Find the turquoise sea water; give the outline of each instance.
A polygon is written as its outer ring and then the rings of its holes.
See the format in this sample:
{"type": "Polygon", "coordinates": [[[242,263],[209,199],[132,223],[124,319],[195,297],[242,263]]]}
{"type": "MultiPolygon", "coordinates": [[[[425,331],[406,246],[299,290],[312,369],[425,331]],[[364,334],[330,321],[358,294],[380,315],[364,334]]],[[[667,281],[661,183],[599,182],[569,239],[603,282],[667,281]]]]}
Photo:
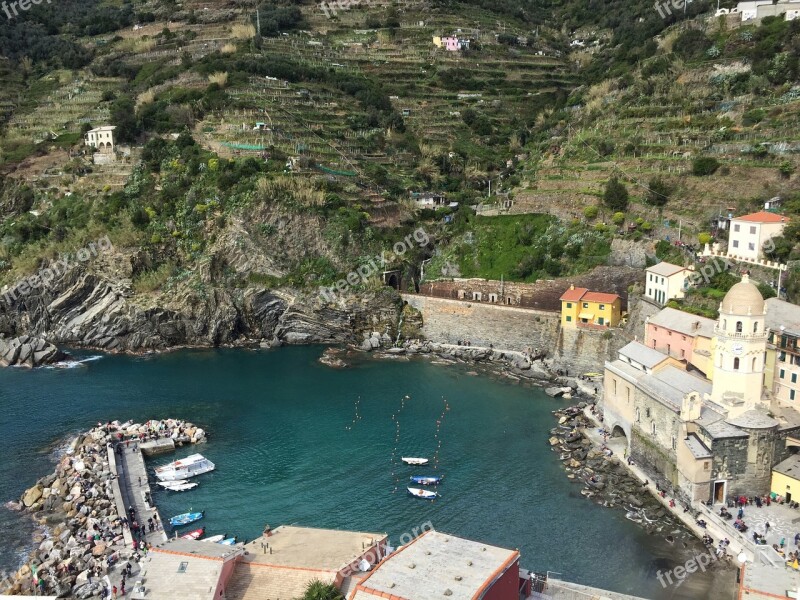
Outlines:
{"type": "MultiPolygon", "coordinates": [[[[685,561],[689,553],[646,534],[617,511],[599,507],[579,495],[580,485],[570,483],[546,441],[555,422],[550,411],[565,405],[535,388],[470,374],[465,366],[438,366],[425,361],[383,361],[366,359],[345,370],[333,370],[317,362],[321,347],[295,347],[263,352],[238,350],[184,351],[151,357],[106,356],[72,370],[0,370],[0,503],[16,498],[38,478],[52,471],[55,449],[69,436],[101,421],[174,417],[187,419],[207,429],[210,442],[150,461],[156,465],[199,450],[217,464],[217,471],[198,477],[199,487],[186,493],[153,492],[163,518],[192,509],[206,511],[207,535],[225,533],[252,540],[266,525],[295,524],[388,533],[396,545],[400,535],[430,520],[438,530],[521,550],[523,566],[538,571],[557,571],[566,579],[653,598],[726,598],[708,575],[696,574],[684,586],[662,590],[654,573],[685,561]],[[431,503],[406,496],[405,487],[410,474],[442,474],[441,499],[431,503]],[[437,457],[439,468],[414,468],[399,464],[400,455],[437,457]]],[[[0,569],[16,566],[30,544],[31,524],[17,514],[0,507],[0,569]]]]}

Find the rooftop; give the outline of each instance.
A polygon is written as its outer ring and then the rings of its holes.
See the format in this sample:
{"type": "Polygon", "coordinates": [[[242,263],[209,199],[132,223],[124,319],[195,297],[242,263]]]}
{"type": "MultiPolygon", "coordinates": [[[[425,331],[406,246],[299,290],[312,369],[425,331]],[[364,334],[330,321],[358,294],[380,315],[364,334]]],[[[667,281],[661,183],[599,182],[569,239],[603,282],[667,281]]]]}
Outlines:
{"type": "Polygon", "coordinates": [[[627,358],[631,361],[642,365],[649,370],[653,368],[668,358],[668,356],[652,348],[649,348],[643,344],[634,341],[629,343],[619,350],[620,356],[627,358]]]}
{"type": "Polygon", "coordinates": [[[561,301],[574,302],[581,301],[607,303],[612,303],[621,297],[616,294],[589,291],[588,288],[578,287],[572,286],[564,292],[560,298],[561,301]]]}
{"type": "Polygon", "coordinates": [[[742,221],[760,223],[772,223],[789,222],[787,217],[770,212],[764,211],[760,211],[758,212],[738,217],[734,217],[733,221],[742,221]]]}
{"type": "Polygon", "coordinates": [[[662,261],[646,269],[646,271],[660,276],[669,277],[680,272],[688,269],[682,266],[676,265],[662,261]]]}
{"type": "Polygon", "coordinates": [[[672,308],[665,308],[649,319],[648,323],[657,326],[663,327],[693,337],[698,335],[709,338],[713,338],[713,332],[716,322],[712,319],[696,315],[672,308]]]}
{"type": "Polygon", "coordinates": [[[588,292],[588,288],[577,287],[572,286],[564,292],[560,298],[561,301],[576,301],[580,300],[585,293],[588,292]]]}
{"type": "Polygon", "coordinates": [[[641,378],[639,383],[642,387],[655,393],[656,397],[667,401],[675,407],[679,408],[685,396],[691,392],[697,391],[701,396],[711,393],[711,383],[707,380],[677,367],[670,365],[641,378]]]}
{"type": "Polygon", "coordinates": [[[747,429],[766,429],[774,427],[778,425],[778,421],[770,416],[765,412],[754,409],[750,409],[735,418],[726,420],[728,423],[736,427],[747,429]]]}
{"type": "Polygon", "coordinates": [[[773,471],[789,476],[796,479],[800,479],[800,454],[795,454],[773,467],[773,471]]]}
{"type": "Polygon", "coordinates": [[[685,444],[696,459],[703,459],[713,457],[710,451],[695,435],[691,435],[684,439],[685,444]]]}
{"type": "Polygon", "coordinates": [[[479,597],[493,581],[519,559],[519,552],[464,539],[436,531],[429,530],[386,559],[359,584],[349,600],[373,600],[377,598],[412,598],[416,600],[439,600],[444,597],[459,599],[479,597]]]}
{"type": "Polygon", "coordinates": [[[784,331],[787,333],[800,336],[800,306],[795,305],[777,298],[770,298],[765,301],[766,305],[765,325],[773,332],[778,333],[784,331]]]}
{"type": "Polygon", "coordinates": [[[585,293],[581,300],[586,301],[593,302],[608,303],[612,303],[621,298],[616,294],[597,292],[590,292],[585,293]]]}
{"type": "Polygon", "coordinates": [[[87,133],[99,132],[112,131],[116,129],[116,126],[112,125],[108,125],[106,126],[102,126],[94,128],[88,131],[87,133]]]}
{"type": "Polygon", "coordinates": [[[383,540],[388,536],[384,533],[369,533],[291,526],[280,526],[273,530],[268,537],[261,536],[244,546],[249,553],[244,560],[254,563],[321,570],[337,571],[349,564],[359,557],[372,545],[383,540]],[[261,542],[266,542],[272,553],[263,553],[261,542]]]}
{"type": "Polygon", "coordinates": [[[225,562],[242,552],[241,547],[234,547],[192,540],[173,539],[152,549],[143,565],[148,597],[157,598],[192,598],[198,600],[214,600],[217,587],[220,580],[225,562]]]}

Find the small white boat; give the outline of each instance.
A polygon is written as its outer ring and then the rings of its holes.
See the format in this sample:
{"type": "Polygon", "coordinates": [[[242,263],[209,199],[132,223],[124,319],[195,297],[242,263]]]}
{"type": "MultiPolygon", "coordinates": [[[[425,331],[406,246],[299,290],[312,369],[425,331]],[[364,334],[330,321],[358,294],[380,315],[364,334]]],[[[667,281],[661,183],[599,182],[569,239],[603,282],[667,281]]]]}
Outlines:
{"type": "Polygon", "coordinates": [[[231,537],[218,542],[219,544],[224,545],[234,545],[236,542],[236,537],[231,537]]]}
{"type": "Polygon", "coordinates": [[[170,491],[186,491],[194,488],[198,486],[198,483],[194,482],[189,482],[170,486],[165,486],[166,489],[170,491]]]}
{"type": "Polygon", "coordinates": [[[401,459],[405,464],[414,465],[425,465],[429,463],[429,459],[425,458],[413,457],[402,457],[401,459]]]}
{"type": "Polygon", "coordinates": [[[206,538],[200,541],[206,542],[217,543],[223,541],[225,538],[225,536],[221,534],[217,535],[216,535],[206,538]]]}
{"type": "Polygon", "coordinates": [[[436,498],[440,495],[436,492],[420,488],[416,488],[408,487],[407,490],[410,495],[418,498],[431,500],[436,498]]]}
{"type": "Polygon", "coordinates": [[[156,484],[164,488],[169,488],[190,483],[189,479],[180,479],[182,480],[166,481],[160,481],[156,484]]]}
{"type": "Polygon", "coordinates": [[[215,469],[214,463],[204,457],[200,454],[194,454],[182,459],[168,464],[155,469],[155,475],[161,481],[174,481],[186,479],[205,473],[209,472],[215,469]]]}

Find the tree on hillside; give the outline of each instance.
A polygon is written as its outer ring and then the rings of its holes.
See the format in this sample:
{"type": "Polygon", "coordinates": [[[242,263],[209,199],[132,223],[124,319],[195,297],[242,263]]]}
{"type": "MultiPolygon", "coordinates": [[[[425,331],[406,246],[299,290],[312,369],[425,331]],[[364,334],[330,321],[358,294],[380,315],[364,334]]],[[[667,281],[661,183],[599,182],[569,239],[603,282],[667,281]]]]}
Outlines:
{"type": "Polygon", "coordinates": [[[648,183],[648,191],[646,197],[648,203],[655,206],[664,206],[668,201],[671,191],[670,187],[659,177],[653,177],[648,183]]]}
{"type": "Polygon", "coordinates": [[[616,177],[612,177],[607,183],[604,193],[603,200],[605,205],[612,210],[621,212],[625,212],[628,206],[629,196],[626,187],[616,177]]]}
{"type": "Polygon", "coordinates": [[[710,175],[716,172],[720,165],[719,161],[715,157],[697,156],[692,163],[692,174],[696,176],[703,176],[710,175]]]}

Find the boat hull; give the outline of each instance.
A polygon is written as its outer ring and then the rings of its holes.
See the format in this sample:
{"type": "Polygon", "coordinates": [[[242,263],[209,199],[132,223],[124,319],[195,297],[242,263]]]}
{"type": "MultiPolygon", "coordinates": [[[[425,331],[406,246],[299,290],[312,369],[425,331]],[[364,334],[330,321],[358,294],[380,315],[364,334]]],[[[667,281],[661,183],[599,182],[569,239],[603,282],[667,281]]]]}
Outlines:
{"type": "Polygon", "coordinates": [[[441,477],[435,476],[411,476],[410,479],[411,482],[420,485],[439,485],[441,482],[441,477]]]}
{"type": "Polygon", "coordinates": [[[204,517],[204,511],[199,513],[187,513],[171,517],[169,523],[174,527],[178,527],[190,524],[200,520],[204,517]]]}
{"type": "Polygon", "coordinates": [[[411,457],[402,457],[401,459],[405,464],[412,465],[425,465],[429,463],[429,459],[425,458],[411,457]]]}
{"type": "Polygon", "coordinates": [[[432,500],[438,497],[438,493],[420,488],[416,488],[408,487],[407,490],[410,495],[416,498],[424,499],[428,500],[432,500]]]}

